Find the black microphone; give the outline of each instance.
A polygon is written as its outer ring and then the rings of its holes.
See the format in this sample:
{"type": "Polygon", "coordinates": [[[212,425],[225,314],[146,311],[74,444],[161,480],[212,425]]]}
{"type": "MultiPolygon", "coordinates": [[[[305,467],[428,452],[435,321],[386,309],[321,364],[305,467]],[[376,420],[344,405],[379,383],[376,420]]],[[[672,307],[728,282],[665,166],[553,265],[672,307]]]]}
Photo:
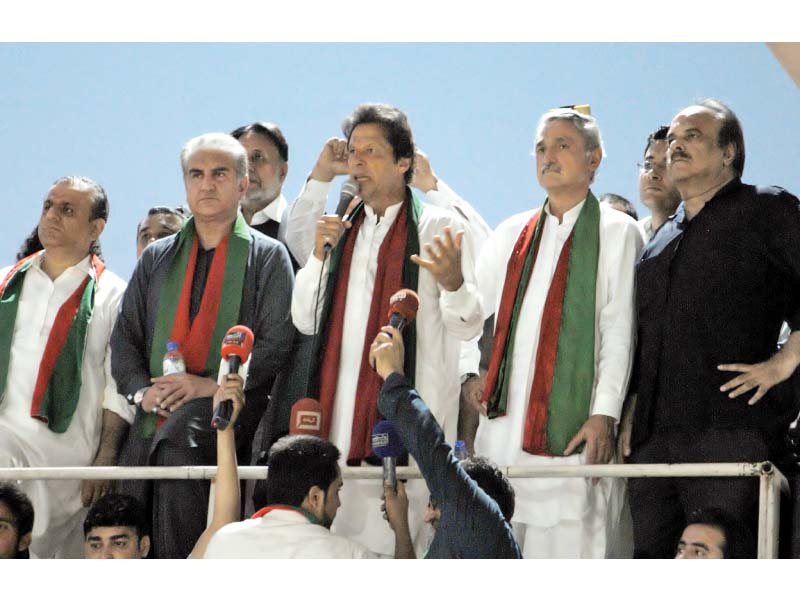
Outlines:
{"type": "Polygon", "coordinates": [[[340,198],[336,210],[336,214],[341,217],[345,216],[348,206],[353,199],[359,192],[359,184],[354,179],[348,178],[343,184],[340,191],[340,198]]]}
{"type": "Polygon", "coordinates": [[[396,473],[396,466],[397,458],[403,454],[404,450],[401,439],[389,421],[381,420],[374,426],[371,436],[373,451],[376,456],[382,459],[383,465],[383,479],[391,484],[394,489],[396,489],[397,478],[396,473]]]}
{"type": "MultiPolygon", "coordinates": [[[[223,361],[227,360],[230,374],[237,374],[241,364],[248,361],[254,341],[254,334],[247,326],[237,325],[228,330],[222,342],[221,355],[223,361]]],[[[221,431],[227,429],[233,410],[233,402],[229,400],[224,400],[217,405],[212,419],[211,426],[221,431]]]]}
{"type": "MultiPolygon", "coordinates": [[[[350,203],[359,191],[359,185],[353,178],[348,178],[341,187],[339,202],[336,209],[336,214],[343,219],[343,223],[349,220],[349,215],[345,214],[350,203]]],[[[332,245],[326,242],[324,245],[323,250],[325,254],[329,253],[332,249],[332,245]]]]}

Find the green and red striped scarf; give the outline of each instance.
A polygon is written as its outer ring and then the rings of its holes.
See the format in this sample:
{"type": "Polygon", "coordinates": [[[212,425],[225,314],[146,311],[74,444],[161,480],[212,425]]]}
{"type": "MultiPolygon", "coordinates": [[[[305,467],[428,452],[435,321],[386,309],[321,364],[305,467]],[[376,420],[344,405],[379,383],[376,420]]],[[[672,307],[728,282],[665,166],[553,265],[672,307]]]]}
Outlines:
{"type": "MultiPolygon", "coordinates": [[[[188,373],[216,379],[220,360],[217,349],[221,347],[223,338],[228,329],[238,323],[243,285],[251,241],[249,229],[242,215],[238,214],[230,234],[216,247],[197,314],[191,322],[189,316],[192,285],[199,247],[193,217],[187,220],[178,235],[176,251],[160,293],[158,309],[150,354],[150,372],[152,377],[163,376],[163,358],[167,341],[173,340],[178,342],[188,373]]],[[[164,419],[149,412],[144,418],[142,437],[149,439],[164,419]]]]}
{"type": "MultiPolygon", "coordinates": [[[[54,320],[41,360],[32,399],[31,417],[43,421],[54,433],[64,433],[69,427],[79,400],[82,382],[82,367],[88,326],[91,320],[97,283],[105,268],[103,262],[92,253],[91,258],[92,270],[59,309],[54,320]]],[[[42,250],[19,261],[8,273],[0,286],[0,403],[3,399],[6,387],[15,322],[23,283],[26,272],[34,263],[36,258],[46,251],[42,250]]]]}
{"type": "MultiPolygon", "coordinates": [[[[406,288],[417,291],[419,267],[408,258],[420,252],[418,227],[423,205],[412,190],[407,188],[407,197],[379,249],[376,273],[359,370],[350,448],[348,452],[348,463],[355,465],[372,454],[371,431],[379,419],[377,399],[382,382],[379,375],[370,367],[368,359],[370,345],[386,320],[389,308],[389,299],[398,289],[406,288]]],[[[344,232],[332,254],[321,318],[323,329],[316,341],[312,360],[310,394],[318,397],[322,406],[322,435],[327,439],[330,434],[340,359],[345,307],[351,262],[358,231],[364,219],[363,201],[355,207],[350,218],[353,226],[344,232]]],[[[403,329],[403,337],[405,349],[404,370],[413,384],[416,368],[416,329],[413,321],[403,329]]]]}
{"type": "MultiPolygon", "coordinates": [[[[590,190],[573,229],[561,252],[545,303],[523,438],[523,449],[527,452],[540,455],[563,455],[565,448],[589,416],[594,381],[595,303],[599,248],[600,207],[590,190]]],[[[486,404],[489,418],[505,416],[513,352],[520,311],[536,258],[543,228],[547,219],[542,217],[543,207],[533,215],[520,234],[508,262],[505,282],[496,321],[494,344],[482,400],[486,404]]]]}

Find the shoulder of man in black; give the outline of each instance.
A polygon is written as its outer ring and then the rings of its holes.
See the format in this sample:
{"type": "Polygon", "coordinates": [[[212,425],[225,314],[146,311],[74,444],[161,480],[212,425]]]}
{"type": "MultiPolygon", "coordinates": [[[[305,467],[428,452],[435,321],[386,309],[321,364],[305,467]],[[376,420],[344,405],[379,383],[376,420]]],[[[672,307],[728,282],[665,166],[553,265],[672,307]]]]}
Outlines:
{"type": "Polygon", "coordinates": [[[683,204],[681,203],[675,213],[669,217],[665,223],[658,229],[644,247],[637,264],[661,254],[683,231],[686,225],[686,219],[683,204]]]}

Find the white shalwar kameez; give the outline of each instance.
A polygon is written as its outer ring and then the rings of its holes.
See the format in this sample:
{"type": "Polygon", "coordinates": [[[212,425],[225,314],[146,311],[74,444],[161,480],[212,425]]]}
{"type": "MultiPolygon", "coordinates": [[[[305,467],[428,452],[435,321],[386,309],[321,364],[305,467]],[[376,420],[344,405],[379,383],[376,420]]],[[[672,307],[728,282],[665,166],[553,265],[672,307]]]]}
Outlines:
{"type": "MultiPolygon", "coordinates": [[[[626,553],[615,538],[624,491],[624,480],[604,478],[595,486],[586,478],[516,478],[511,481],[516,493],[516,508],[512,523],[525,558],[551,557],[556,558],[603,557],[626,553]]],[[[595,329],[595,377],[590,414],[607,415],[619,420],[631,368],[634,348],[634,265],[642,245],[640,229],[630,217],[601,203],[600,208],[600,245],[596,294],[595,329]]],[[[561,457],[536,456],[522,450],[522,441],[545,301],[560,253],[577,220],[584,201],[564,214],[562,223],[545,209],[546,219],[535,264],[520,312],[513,352],[506,416],[490,420],[482,416],[476,439],[476,452],[502,465],[576,465],[584,463],[584,454],[561,457]]],[[[499,309],[509,257],[523,228],[535,211],[530,211],[513,216],[502,223],[484,245],[478,261],[478,280],[487,318],[499,309]]]]}
{"type": "MultiPolygon", "coordinates": [[[[459,407],[459,365],[460,341],[472,339],[482,328],[482,310],[476,289],[473,263],[468,244],[464,244],[462,255],[463,286],[455,292],[445,291],[425,268],[419,268],[418,292],[420,304],[416,320],[417,342],[415,386],[445,432],[448,441],[454,443],[459,407]]],[[[347,293],[338,381],[329,439],[342,452],[341,465],[345,465],[350,446],[358,376],[368,315],[370,309],[380,246],[401,208],[400,202],[387,208],[381,219],[366,205],[364,219],[359,228],[351,262],[347,293]]],[[[333,532],[361,543],[377,554],[393,555],[394,537],[380,510],[382,487],[380,479],[367,480],[346,480],[340,495],[342,504],[332,528],[333,532]]],[[[322,264],[312,253],[305,267],[297,273],[292,302],[292,318],[297,329],[304,334],[313,334],[315,322],[314,305],[319,297],[318,310],[322,309],[328,262],[324,266],[321,290],[317,290],[322,264]]],[[[449,225],[455,233],[465,225],[451,212],[425,204],[420,219],[418,231],[422,256],[427,256],[422,248],[449,225]]],[[[428,497],[424,482],[411,480],[406,487],[410,502],[409,518],[412,528],[421,523],[428,497]]],[[[311,179],[300,194],[316,197],[316,201],[327,194],[330,184],[311,179]]]]}
{"type": "MultiPolygon", "coordinates": [[[[97,284],[93,313],[88,328],[81,374],[82,384],[78,403],[68,429],[63,433],[54,433],[45,423],[30,416],[33,393],[40,363],[57,312],[90,271],[89,257],[64,271],[54,282],[41,268],[41,256],[25,273],[14,329],[6,389],[0,405],[0,467],[83,467],[91,465],[99,446],[103,409],[108,409],[131,423],[135,412],[119,394],[110,372],[110,352],[108,345],[126,283],[106,269],[97,284]]],[[[43,558],[57,555],[72,558],[82,558],[82,523],[86,513],[80,498],[81,480],[27,480],[20,483],[21,488],[31,499],[35,512],[31,554],[43,558]]]]}

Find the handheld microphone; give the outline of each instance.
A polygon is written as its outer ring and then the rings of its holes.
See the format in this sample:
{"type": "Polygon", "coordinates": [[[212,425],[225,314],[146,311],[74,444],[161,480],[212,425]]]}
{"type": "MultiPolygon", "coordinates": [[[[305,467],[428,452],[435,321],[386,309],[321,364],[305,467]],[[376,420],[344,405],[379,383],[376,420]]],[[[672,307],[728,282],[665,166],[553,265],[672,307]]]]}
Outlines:
{"type": "Polygon", "coordinates": [[[322,437],[322,407],[319,401],[309,398],[302,398],[293,404],[291,412],[289,434],[291,435],[300,434],[313,435],[318,437],[322,437]]]}
{"type": "Polygon", "coordinates": [[[403,328],[414,320],[419,308],[419,297],[413,290],[407,289],[401,289],[390,297],[390,305],[388,315],[389,321],[389,325],[397,329],[402,332],[403,328]]]}
{"type": "Polygon", "coordinates": [[[348,178],[343,184],[340,191],[340,198],[336,210],[336,214],[341,217],[345,216],[348,206],[353,199],[359,192],[359,184],[354,179],[348,178]]]}
{"type": "Polygon", "coordinates": [[[396,469],[397,458],[403,454],[404,450],[401,439],[390,422],[385,420],[381,420],[373,427],[371,439],[373,451],[376,456],[382,459],[383,467],[383,479],[391,484],[394,489],[396,489],[397,480],[396,469]]]}
{"type": "MultiPolygon", "coordinates": [[[[349,220],[349,214],[345,214],[350,203],[359,191],[359,185],[353,178],[348,178],[343,184],[340,191],[340,198],[335,213],[342,218],[343,223],[349,220]]],[[[325,243],[323,249],[325,254],[329,253],[332,249],[332,245],[329,243],[325,243]]]]}
{"type": "MultiPolygon", "coordinates": [[[[228,330],[223,339],[221,350],[221,358],[228,363],[230,374],[237,374],[242,363],[246,363],[250,356],[254,340],[254,334],[247,326],[237,325],[228,330]]],[[[211,426],[221,431],[228,427],[233,410],[233,402],[229,400],[224,400],[217,405],[212,419],[211,426]]]]}

